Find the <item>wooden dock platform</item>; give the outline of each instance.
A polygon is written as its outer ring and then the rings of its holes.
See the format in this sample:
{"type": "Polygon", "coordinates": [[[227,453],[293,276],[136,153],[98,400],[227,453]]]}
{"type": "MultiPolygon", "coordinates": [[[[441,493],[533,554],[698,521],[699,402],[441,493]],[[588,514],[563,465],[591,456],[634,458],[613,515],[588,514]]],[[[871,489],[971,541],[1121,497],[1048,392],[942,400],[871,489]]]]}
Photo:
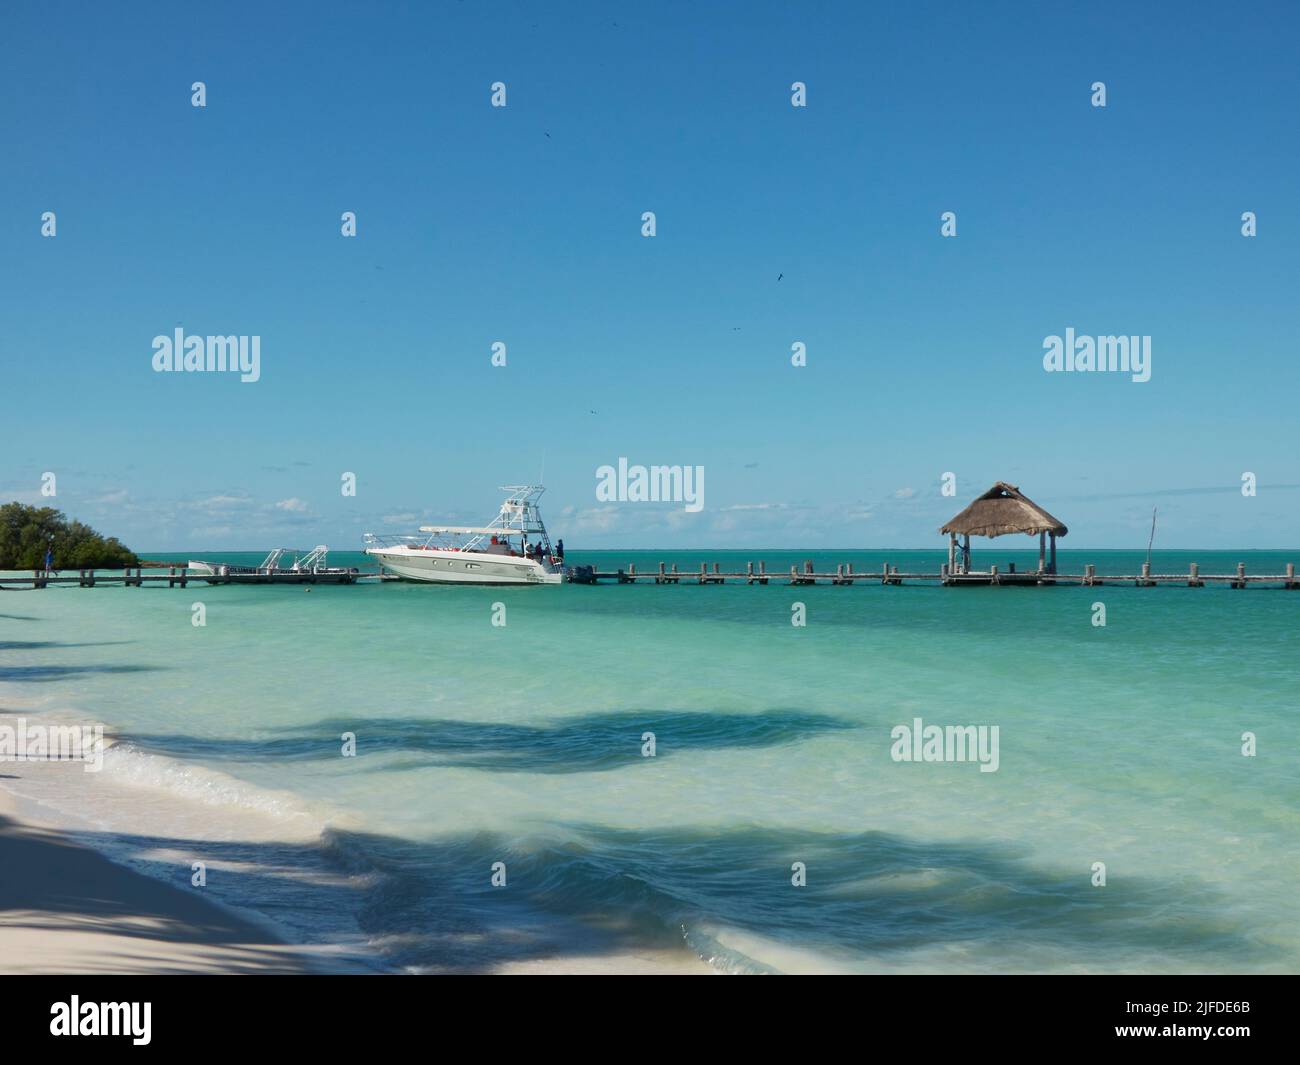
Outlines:
{"type": "MultiPolygon", "coordinates": [[[[701,563],[699,571],[680,570],[677,564],[660,563],[654,570],[638,570],[634,563],[617,570],[599,570],[586,566],[570,567],[569,582],[579,584],[603,583],[672,585],[777,584],[792,586],[875,584],[889,586],[924,584],[952,587],[975,586],[1039,587],[1056,585],[1153,587],[1171,585],[1198,588],[1217,583],[1231,588],[1274,587],[1292,590],[1300,589],[1294,563],[1288,563],[1283,574],[1248,574],[1243,562],[1230,574],[1202,574],[1194,562],[1186,573],[1153,573],[1147,563],[1138,574],[1098,574],[1094,565],[1085,566],[1082,573],[1058,573],[1046,571],[989,570],[949,572],[947,565],[938,572],[900,571],[897,566],[885,563],[879,571],[854,570],[852,563],[838,564],[834,571],[816,571],[812,562],[783,571],[769,571],[763,561],[746,563],[746,570],[722,572],[720,563],[701,563]]],[[[317,573],[304,571],[191,573],[183,566],[171,566],[164,572],[149,572],[140,566],[121,569],[87,569],[56,572],[34,571],[31,576],[0,574],[0,590],[68,585],[91,587],[111,584],[136,588],[150,585],[185,588],[191,581],[208,584],[352,584],[364,579],[387,581],[401,579],[381,571],[339,570],[317,573]]]]}
{"type": "Polygon", "coordinates": [[[126,587],[143,587],[150,584],[185,588],[191,581],[212,585],[237,584],[352,584],[363,578],[378,578],[383,575],[379,571],[337,570],[315,573],[308,571],[243,572],[234,567],[222,567],[211,574],[188,572],[186,566],[171,566],[164,572],[146,572],[144,567],[137,566],[118,569],[78,569],[75,576],[69,571],[33,571],[33,576],[0,575],[0,590],[7,588],[43,588],[62,585],[85,587],[114,584],[126,587]]]}
{"type": "Polygon", "coordinates": [[[806,562],[803,567],[791,566],[789,572],[768,571],[764,562],[748,562],[744,571],[721,572],[720,563],[701,563],[699,571],[683,571],[675,564],[658,563],[657,569],[638,571],[634,563],[623,569],[603,571],[588,567],[576,567],[572,583],[595,584],[608,581],[620,584],[652,583],[658,585],[765,584],[850,586],[856,584],[901,585],[905,583],[926,583],[949,587],[978,586],[1127,585],[1137,587],[1168,585],[1199,587],[1217,583],[1236,589],[1252,586],[1274,586],[1294,590],[1300,588],[1293,563],[1288,563],[1283,574],[1248,574],[1244,563],[1239,563],[1234,574],[1200,574],[1198,564],[1192,563],[1187,574],[1153,573],[1147,563],[1138,574],[1098,574],[1094,565],[1087,565],[1082,573],[1060,573],[1045,571],[1001,571],[995,566],[985,571],[949,571],[945,565],[937,572],[900,572],[898,567],[884,564],[880,571],[854,570],[851,563],[838,564],[834,571],[816,571],[812,562],[806,562]]]}

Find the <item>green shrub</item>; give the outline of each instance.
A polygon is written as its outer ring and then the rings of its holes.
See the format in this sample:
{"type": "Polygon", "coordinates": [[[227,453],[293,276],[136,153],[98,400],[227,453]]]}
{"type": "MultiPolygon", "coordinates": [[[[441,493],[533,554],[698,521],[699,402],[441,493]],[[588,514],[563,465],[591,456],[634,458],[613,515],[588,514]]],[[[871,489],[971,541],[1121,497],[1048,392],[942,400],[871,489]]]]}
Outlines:
{"type": "Polygon", "coordinates": [[[14,502],[0,505],[0,570],[43,569],[47,547],[53,547],[53,565],[55,569],[105,567],[122,567],[139,564],[138,556],[113,537],[104,537],[80,521],[69,521],[61,512],[49,507],[40,508],[14,502]]]}

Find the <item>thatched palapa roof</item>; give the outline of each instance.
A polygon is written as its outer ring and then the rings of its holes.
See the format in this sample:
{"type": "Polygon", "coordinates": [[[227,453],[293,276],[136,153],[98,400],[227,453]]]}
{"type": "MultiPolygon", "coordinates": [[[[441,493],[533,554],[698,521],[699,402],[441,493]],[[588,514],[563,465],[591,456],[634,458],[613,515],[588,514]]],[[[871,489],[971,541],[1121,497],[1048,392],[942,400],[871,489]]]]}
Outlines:
{"type": "Polygon", "coordinates": [[[1057,536],[1065,536],[1069,530],[1064,524],[1023,495],[1017,487],[1003,482],[997,482],[992,488],[979,497],[942,527],[940,533],[990,537],[1011,533],[1037,534],[1043,532],[1053,533],[1057,536]]]}

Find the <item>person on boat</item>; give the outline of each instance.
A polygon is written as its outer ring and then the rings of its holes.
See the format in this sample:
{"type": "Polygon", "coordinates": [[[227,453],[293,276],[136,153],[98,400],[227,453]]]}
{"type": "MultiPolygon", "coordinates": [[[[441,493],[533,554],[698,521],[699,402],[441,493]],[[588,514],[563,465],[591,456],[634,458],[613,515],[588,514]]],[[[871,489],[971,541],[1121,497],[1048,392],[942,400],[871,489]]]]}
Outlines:
{"type": "Polygon", "coordinates": [[[564,557],[564,543],[561,537],[557,542],[555,546],[555,557],[562,562],[564,557]]]}

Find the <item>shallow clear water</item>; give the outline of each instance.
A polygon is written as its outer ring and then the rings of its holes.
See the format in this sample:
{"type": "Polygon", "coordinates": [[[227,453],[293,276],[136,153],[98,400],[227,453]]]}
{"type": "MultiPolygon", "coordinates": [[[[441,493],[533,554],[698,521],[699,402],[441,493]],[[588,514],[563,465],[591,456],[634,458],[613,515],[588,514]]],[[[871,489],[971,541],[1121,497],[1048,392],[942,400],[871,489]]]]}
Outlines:
{"type": "MultiPolygon", "coordinates": [[[[395,968],[480,968],[555,956],[669,951],[736,971],[1292,970],[1300,966],[1295,886],[1300,865],[1296,638],[1300,593],[1254,588],[1055,588],[628,586],[491,589],[368,583],[350,587],[67,588],[0,593],[0,724],[20,716],[105,722],[121,740],[98,775],[53,765],[5,783],[75,819],[92,840],[184,885],[196,854],[215,865],[207,890],[228,902],[261,910],[304,939],[344,938],[395,968]],[[894,762],[890,729],[917,719],[936,725],[998,725],[999,765],[894,762]],[[341,757],[342,733],[356,734],[357,757],[341,757]],[[807,627],[791,626],[792,603],[806,604],[807,627]],[[1242,756],[1243,732],[1257,735],[1258,755],[1242,756]],[[794,862],[806,863],[807,886],[791,886],[794,862]],[[1092,886],[1093,863],[1105,862],[1107,886],[1092,886]],[[506,887],[491,885],[494,862],[506,864],[506,887]],[[206,626],[191,625],[194,602],[205,604],[206,626]],[[655,733],[657,755],[642,757],[645,732],[655,733]],[[1107,626],[1093,626],[1095,602],[1106,604],[1107,626]],[[505,627],[492,625],[495,603],[505,604],[505,627]]],[[[651,570],[660,559],[697,571],[701,560],[735,570],[762,556],[774,574],[794,564],[937,570],[943,552],[573,553],[568,561],[651,570]]],[[[1279,571],[1300,552],[1155,552],[1154,572],[1279,571]]],[[[1141,553],[1061,551],[1061,571],[1137,572],[1141,553]]],[[[1032,569],[1037,553],[994,549],[975,560],[1032,569]]],[[[367,566],[364,557],[334,552],[331,563],[367,566]]]]}

